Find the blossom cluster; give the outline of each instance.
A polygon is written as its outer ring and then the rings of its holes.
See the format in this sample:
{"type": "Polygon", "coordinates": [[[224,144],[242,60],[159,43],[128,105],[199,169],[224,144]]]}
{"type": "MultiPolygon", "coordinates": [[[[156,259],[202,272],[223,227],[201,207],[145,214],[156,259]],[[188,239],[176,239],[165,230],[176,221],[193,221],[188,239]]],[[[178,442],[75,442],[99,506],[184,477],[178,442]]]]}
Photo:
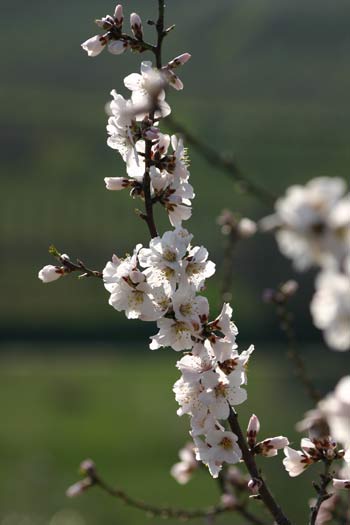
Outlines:
{"type": "Polygon", "coordinates": [[[321,269],[316,281],[316,291],[311,303],[311,311],[315,326],[324,331],[325,340],[331,348],[341,351],[350,349],[350,194],[346,193],[346,185],[343,179],[336,177],[320,177],[312,180],[304,186],[296,185],[289,187],[285,196],[277,200],[275,214],[264,219],[261,224],[264,230],[275,229],[277,242],[282,253],[291,258],[296,269],[302,271],[314,265],[321,269]]]}
{"type": "MultiPolygon", "coordinates": [[[[105,183],[108,190],[130,189],[133,196],[151,200],[151,204],[160,203],[166,210],[173,229],[160,236],[154,236],[147,247],[138,244],[131,255],[121,258],[114,255],[103,270],[104,286],[110,294],[109,302],[117,311],[124,311],[127,318],[157,322],[158,333],[151,338],[150,349],[155,350],[165,346],[177,351],[187,351],[177,364],[182,376],[174,385],[175,397],[180,406],[178,415],[188,414],[191,418],[191,435],[194,441],[196,459],[207,465],[212,475],[216,478],[224,462],[233,464],[241,459],[241,451],[237,444],[237,436],[226,430],[222,422],[228,419],[231,407],[246,401],[247,394],[243,386],[246,382],[246,365],[254,347],[238,354],[236,340],[238,330],[232,320],[232,308],[225,303],[218,317],[210,322],[209,301],[201,293],[204,289],[206,279],[215,273],[215,264],[208,259],[208,252],[205,247],[191,245],[192,236],[181,224],[191,216],[191,201],[195,195],[189,180],[188,159],[182,138],[161,133],[158,122],[172,112],[165,99],[167,85],[179,90],[184,87],[175,70],[189,60],[190,54],[184,53],[156,70],[150,62],[141,62],[141,74],[133,73],[124,78],[124,85],[132,94],[128,100],[114,90],[110,93],[113,99],[108,105],[107,145],[119,153],[126,164],[126,177],[105,177],[105,183]],[[149,195],[145,183],[146,175],[149,181],[149,195]]],[[[134,37],[129,38],[122,31],[123,14],[121,6],[116,6],[114,17],[108,16],[97,23],[108,32],[101,37],[96,36],[82,44],[90,56],[98,55],[106,44],[110,52],[121,52],[138,42],[140,53],[148,46],[143,41],[142,21],[135,13],[131,15],[131,27],[134,37]]]]}

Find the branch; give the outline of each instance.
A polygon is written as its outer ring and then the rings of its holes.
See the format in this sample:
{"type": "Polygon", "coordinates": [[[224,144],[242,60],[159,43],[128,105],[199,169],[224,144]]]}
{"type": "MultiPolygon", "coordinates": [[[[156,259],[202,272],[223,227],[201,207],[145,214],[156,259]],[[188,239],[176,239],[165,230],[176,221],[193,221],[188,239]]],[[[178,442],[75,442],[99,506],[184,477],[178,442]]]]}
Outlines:
{"type": "Polygon", "coordinates": [[[309,525],[315,525],[319,511],[323,502],[327,500],[331,495],[327,491],[327,487],[332,479],[332,477],[329,473],[331,462],[325,461],[325,473],[320,475],[322,482],[320,486],[314,485],[318,493],[318,495],[315,506],[311,508],[311,513],[309,523],[309,525]]]}
{"type": "Polygon", "coordinates": [[[283,291],[284,285],[281,285],[271,298],[272,302],[276,305],[276,312],[280,322],[280,328],[287,338],[288,348],[287,356],[290,361],[293,362],[295,369],[295,374],[303,385],[306,392],[312,401],[316,403],[320,401],[321,397],[320,393],[314,385],[312,380],[309,376],[303,359],[298,351],[296,350],[297,344],[295,332],[292,323],[292,317],[287,307],[287,302],[290,297],[288,294],[283,291]]]}
{"type": "Polygon", "coordinates": [[[193,146],[204,159],[211,165],[227,173],[236,182],[243,191],[253,196],[258,200],[269,207],[273,205],[276,199],[274,195],[264,188],[256,184],[252,181],[244,174],[242,172],[235,161],[227,159],[213,148],[198,139],[181,124],[175,120],[170,116],[167,117],[167,122],[172,129],[182,134],[188,143],[193,146]]]}
{"type": "Polygon", "coordinates": [[[264,480],[261,476],[257,466],[253,455],[250,451],[246,442],[246,440],[240,427],[237,415],[230,406],[230,414],[228,420],[231,429],[238,439],[238,445],[242,452],[242,456],[251,478],[258,481],[259,485],[259,496],[275,520],[278,525],[291,525],[290,521],[284,514],[282,510],[276,502],[269,490],[264,480]]]}
{"type": "Polygon", "coordinates": [[[184,509],[165,506],[156,506],[134,498],[130,496],[124,491],[118,488],[114,488],[109,485],[96,474],[93,479],[95,485],[99,486],[102,490],[111,496],[121,500],[127,505],[163,519],[176,518],[181,520],[185,520],[199,518],[207,518],[228,512],[236,512],[247,519],[251,523],[255,525],[264,525],[264,522],[248,511],[241,505],[230,507],[222,504],[196,509],[184,509]]]}
{"type": "MultiPolygon", "coordinates": [[[[145,214],[140,215],[147,223],[151,237],[153,238],[158,236],[154,218],[153,209],[154,202],[151,195],[151,184],[149,171],[152,164],[152,160],[151,156],[152,150],[152,140],[145,140],[145,171],[143,181],[143,189],[145,201],[145,214]]],[[[151,48],[155,55],[157,68],[161,70],[162,64],[161,56],[162,46],[162,42],[165,35],[164,28],[164,10],[165,6],[163,0],[158,0],[158,19],[156,24],[157,36],[157,45],[151,48]]],[[[150,111],[149,117],[151,121],[154,121],[155,111],[156,107],[150,111]]]]}
{"type": "Polygon", "coordinates": [[[93,270],[89,268],[79,259],[76,260],[76,263],[73,263],[68,256],[61,254],[53,244],[49,248],[49,253],[53,256],[59,261],[62,266],[63,273],[68,274],[77,271],[85,272],[79,276],[79,278],[88,277],[92,277],[103,278],[103,273],[97,270],[93,270]]]}

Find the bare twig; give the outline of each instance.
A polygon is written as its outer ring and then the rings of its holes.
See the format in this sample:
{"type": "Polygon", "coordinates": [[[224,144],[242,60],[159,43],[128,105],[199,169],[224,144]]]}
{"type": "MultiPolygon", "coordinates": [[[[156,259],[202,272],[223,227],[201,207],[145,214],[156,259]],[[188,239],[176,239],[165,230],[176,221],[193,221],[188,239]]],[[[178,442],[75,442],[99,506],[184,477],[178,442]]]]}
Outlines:
{"type": "Polygon", "coordinates": [[[196,509],[184,509],[165,506],[157,506],[134,498],[130,496],[124,491],[118,488],[112,487],[103,480],[96,474],[93,478],[94,484],[98,486],[104,491],[110,495],[122,501],[127,505],[145,512],[152,515],[166,519],[175,518],[186,520],[198,518],[206,518],[216,516],[228,512],[236,512],[249,521],[252,525],[264,525],[264,522],[247,510],[244,506],[240,505],[232,507],[222,504],[196,509]]]}
{"type": "Polygon", "coordinates": [[[93,270],[89,268],[79,259],[76,260],[76,263],[73,263],[67,255],[63,255],[59,252],[55,246],[51,245],[49,248],[49,253],[53,256],[59,261],[62,266],[62,273],[66,274],[71,273],[76,271],[83,272],[79,277],[81,278],[86,277],[92,277],[103,278],[103,273],[97,270],[93,270]]]}
{"type": "Polygon", "coordinates": [[[313,402],[317,403],[321,398],[320,393],[314,385],[312,380],[309,375],[304,361],[300,354],[296,349],[297,345],[296,337],[292,322],[292,316],[287,307],[287,303],[288,297],[282,293],[280,288],[273,299],[273,301],[276,306],[276,312],[280,322],[280,328],[286,337],[288,345],[287,357],[294,365],[295,374],[303,385],[307,394],[313,402]]]}

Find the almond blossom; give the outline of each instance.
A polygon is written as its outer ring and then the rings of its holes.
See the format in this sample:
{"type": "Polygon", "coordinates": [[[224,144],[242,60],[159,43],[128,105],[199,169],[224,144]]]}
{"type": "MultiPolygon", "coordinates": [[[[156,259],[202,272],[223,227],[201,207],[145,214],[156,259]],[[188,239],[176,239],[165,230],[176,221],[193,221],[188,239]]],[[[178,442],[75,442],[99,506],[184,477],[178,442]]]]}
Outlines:
{"type": "Polygon", "coordinates": [[[350,272],[344,273],[328,271],[319,274],[316,280],[316,291],[310,305],[312,315],[315,326],[323,331],[326,342],[332,349],[340,351],[345,351],[350,349],[350,272]]]}
{"type": "Polygon", "coordinates": [[[277,229],[276,238],[280,249],[283,254],[292,259],[295,267],[299,270],[304,270],[313,265],[317,265],[323,268],[340,268],[348,251],[350,243],[350,196],[344,197],[346,187],[344,181],[337,177],[319,177],[308,182],[305,186],[295,185],[288,188],[285,197],[278,199],[275,206],[276,210],[275,215],[265,218],[261,224],[264,229],[277,229]]]}

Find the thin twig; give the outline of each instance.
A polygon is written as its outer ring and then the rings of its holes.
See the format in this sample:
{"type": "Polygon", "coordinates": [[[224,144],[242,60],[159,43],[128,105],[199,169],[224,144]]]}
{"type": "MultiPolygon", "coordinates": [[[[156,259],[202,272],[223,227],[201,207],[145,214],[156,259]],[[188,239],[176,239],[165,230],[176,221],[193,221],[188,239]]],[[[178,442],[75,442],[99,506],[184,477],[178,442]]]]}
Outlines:
{"type": "Polygon", "coordinates": [[[104,491],[110,495],[122,501],[127,505],[152,515],[166,519],[175,518],[186,520],[198,518],[206,518],[211,517],[228,512],[236,512],[249,521],[252,525],[264,525],[264,522],[250,512],[242,505],[232,506],[232,507],[222,504],[215,505],[203,508],[193,509],[183,509],[166,506],[157,506],[134,498],[130,496],[123,490],[110,486],[95,473],[93,480],[94,484],[98,486],[104,491]]]}
{"type": "Polygon", "coordinates": [[[236,162],[230,159],[225,158],[222,154],[219,153],[213,148],[196,137],[183,125],[169,116],[167,118],[167,122],[172,129],[180,133],[184,136],[188,144],[192,145],[198,152],[210,165],[223,171],[229,175],[237,183],[238,183],[241,190],[252,195],[258,200],[269,207],[273,205],[276,199],[276,197],[266,189],[250,180],[241,170],[236,162]]]}
{"type": "Polygon", "coordinates": [[[309,377],[304,360],[296,349],[297,345],[295,332],[292,323],[291,315],[287,308],[286,300],[276,303],[276,311],[280,321],[280,326],[282,331],[286,337],[288,345],[287,357],[294,365],[295,374],[303,385],[306,392],[312,401],[316,403],[320,401],[321,397],[320,393],[314,385],[312,379],[309,377]]]}
{"type": "Polygon", "coordinates": [[[89,268],[79,259],[76,260],[76,263],[73,263],[68,256],[61,254],[53,244],[49,248],[49,253],[59,261],[62,266],[62,273],[66,274],[71,273],[77,271],[84,272],[78,277],[92,277],[103,278],[103,273],[97,270],[93,270],[89,268]]]}
{"type": "Polygon", "coordinates": [[[257,480],[259,485],[259,494],[260,498],[275,520],[278,525],[291,525],[290,521],[284,514],[281,508],[277,503],[269,490],[266,483],[260,474],[253,455],[250,451],[238,421],[238,416],[230,406],[230,414],[228,420],[231,430],[238,438],[237,443],[241,450],[243,459],[250,475],[252,479],[257,480]]]}

